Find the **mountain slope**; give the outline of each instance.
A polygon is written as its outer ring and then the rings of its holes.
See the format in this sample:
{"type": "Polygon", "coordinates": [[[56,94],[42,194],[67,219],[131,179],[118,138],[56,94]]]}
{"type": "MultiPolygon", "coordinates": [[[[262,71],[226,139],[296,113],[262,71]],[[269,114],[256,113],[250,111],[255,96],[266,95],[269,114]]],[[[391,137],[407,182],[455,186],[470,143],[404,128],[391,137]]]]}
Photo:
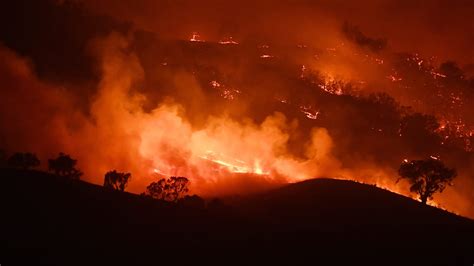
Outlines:
{"type": "Polygon", "coordinates": [[[418,256],[423,266],[438,263],[455,264],[469,262],[473,248],[474,222],[470,220],[430,207],[424,206],[413,200],[370,186],[347,181],[326,179],[311,180],[291,185],[234,202],[232,207],[200,209],[173,205],[140,197],[136,195],[105,190],[101,187],[87,183],[62,180],[46,173],[10,170],[2,170],[0,179],[1,211],[1,259],[10,265],[24,264],[26,260],[39,264],[65,265],[116,264],[155,264],[169,259],[178,264],[189,262],[199,262],[203,259],[211,260],[210,264],[223,264],[219,257],[225,257],[227,262],[247,262],[256,258],[265,260],[268,264],[275,262],[296,264],[305,263],[309,259],[315,262],[322,258],[348,259],[361,258],[366,264],[389,258],[384,264],[404,262],[408,256],[414,262],[418,256]],[[175,252],[186,256],[172,256],[175,252]]]}

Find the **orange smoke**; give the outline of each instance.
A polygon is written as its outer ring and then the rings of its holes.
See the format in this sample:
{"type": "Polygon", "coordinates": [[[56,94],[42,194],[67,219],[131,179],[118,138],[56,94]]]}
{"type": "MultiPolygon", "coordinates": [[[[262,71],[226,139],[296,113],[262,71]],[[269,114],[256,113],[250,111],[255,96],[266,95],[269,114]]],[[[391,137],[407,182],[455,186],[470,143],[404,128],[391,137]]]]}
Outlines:
{"type": "MultiPolygon", "coordinates": [[[[290,153],[289,143],[298,126],[298,121],[290,121],[281,113],[276,112],[258,123],[249,117],[237,119],[225,114],[205,117],[204,123],[192,123],[194,114],[171,98],[155,103],[154,108],[145,109],[146,95],[140,92],[145,73],[137,56],[130,48],[128,37],[114,33],[106,38],[93,41],[88,49],[99,60],[101,79],[86,115],[77,108],[74,97],[61,87],[39,80],[26,59],[20,58],[6,48],[0,48],[1,72],[0,80],[8,89],[1,91],[1,96],[8,101],[1,108],[1,127],[6,130],[4,143],[8,150],[25,150],[37,152],[43,161],[62,151],[70,154],[79,161],[78,166],[84,173],[84,179],[101,185],[105,172],[114,169],[133,173],[129,189],[133,192],[141,193],[148,184],[163,176],[187,176],[191,181],[191,192],[206,196],[229,194],[248,193],[290,182],[325,176],[355,180],[380,186],[399,193],[408,194],[408,185],[394,182],[395,170],[378,167],[367,158],[357,167],[346,168],[333,153],[335,143],[325,128],[313,128],[301,154],[290,153]]],[[[203,99],[199,85],[189,81],[194,77],[183,75],[178,76],[186,90],[186,99],[203,99]]],[[[197,106],[203,110],[207,108],[202,102],[194,102],[191,106],[197,106]]],[[[463,211],[467,212],[470,206],[463,206],[463,211]]]]}
{"type": "MultiPolygon", "coordinates": [[[[34,96],[39,98],[35,104],[24,103],[28,112],[14,115],[30,122],[17,131],[31,132],[35,127],[49,131],[39,139],[27,141],[28,137],[16,139],[16,143],[22,143],[24,149],[35,149],[44,159],[60,151],[67,152],[79,160],[79,167],[85,172],[84,179],[101,184],[104,173],[112,169],[131,172],[133,177],[129,189],[134,192],[141,192],[146,185],[162,175],[176,175],[190,178],[193,192],[208,195],[249,192],[273,185],[320,176],[334,176],[340,164],[331,154],[332,141],[326,129],[314,129],[310,140],[307,144],[304,158],[295,157],[287,151],[287,144],[291,129],[297,126],[296,122],[290,123],[282,113],[276,113],[266,118],[260,125],[247,118],[237,122],[225,115],[218,117],[209,117],[202,127],[194,127],[185,116],[183,107],[171,101],[159,104],[149,112],[144,112],[143,105],[146,96],[135,91],[135,86],[143,77],[143,70],[135,54],[127,51],[128,43],[127,38],[116,34],[92,43],[91,49],[100,60],[102,76],[98,90],[90,109],[90,118],[71,111],[69,104],[71,96],[52,85],[42,84],[33,74],[24,60],[16,57],[3,48],[1,52],[12,57],[13,64],[7,66],[10,71],[20,73],[18,79],[39,84],[34,96]],[[48,122],[42,126],[35,115],[30,112],[43,113],[48,122]],[[50,106],[56,110],[44,113],[50,106]],[[47,135],[52,139],[43,139],[47,135]]],[[[20,101],[25,99],[12,94],[9,98],[20,101]]]]}
{"type": "MultiPolygon", "coordinates": [[[[286,151],[290,125],[282,114],[278,113],[268,117],[260,125],[247,118],[242,121],[236,121],[224,115],[217,117],[209,117],[204,125],[198,128],[194,127],[185,116],[183,107],[173,102],[162,103],[150,112],[143,111],[142,104],[145,96],[133,91],[133,84],[142,78],[143,72],[134,54],[123,52],[128,42],[123,37],[115,35],[96,43],[102,62],[103,76],[97,96],[91,110],[94,125],[87,124],[77,138],[91,141],[88,146],[104,146],[107,142],[110,146],[92,155],[83,155],[83,158],[98,157],[86,164],[94,167],[86,172],[99,177],[108,169],[125,167],[135,175],[131,188],[135,191],[140,191],[146,185],[159,175],[177,175],[190,177],[193,191],[204,195],[248,192],[255,183],[270,185],[325,175],[332,175],[338,167],[338,162],[330,155],[331,139],[325,129],[315,129],[313,136],[307,147],[306,158],[296,158],[286,151]],[[241,181],[232,179],[247,179],[248,185],[244,182],[241,187],[228,185],[241,181]]],[[[81,147],[76,147],[78,155],[81,147]]]]}

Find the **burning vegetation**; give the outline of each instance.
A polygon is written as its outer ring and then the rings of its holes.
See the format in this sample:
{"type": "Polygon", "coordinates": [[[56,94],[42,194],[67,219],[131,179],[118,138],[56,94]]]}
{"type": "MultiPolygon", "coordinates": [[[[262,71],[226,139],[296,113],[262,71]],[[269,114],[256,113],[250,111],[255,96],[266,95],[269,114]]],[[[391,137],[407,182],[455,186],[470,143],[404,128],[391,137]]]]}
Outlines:
{"type": "MultiPolygon", "coordinates": [[[[266,27],[254,29],[245,21],[223,22],[209,16],[188,24],[176,26],[176,32],[164,32],[163,28],[169,21],[150,22],[146,16],[141,20],[130,14],[125,17],[135,23],[132,27],[117,14],[104,15],[100,5],[86,1],[82,4],[48,2],[53,19],[65,10],[72,14],[69,22],[58,29],[74,39],[73,44],[65,42],[62,50],[40,43],[34,48],[26,47],[21,38],[4,30],[3,44],[0,48],[1,116],[0,148],[10,152],[22,150],[36,152],[39,156],[48,158],[63,150],[77,157],[83,180],[101,184],[104,173],[109,173],[108,186],[124,188],[132,173],[127,189],[139,194],[147,188],[150,195],[174,198],[162,191],[169,177],[188,177],[190,191],[204,196],[228,195],[254,192],[291,182],[320,177],[332,177],[373,184],[401,194],[413,196],[409,182],[397,182],[399,166],[406,159],[410,161],[434,157],[457,170],[458,177],[454,186],[449,188],[432,203],[465,215],[474,216],[473,196],[474,126],[473,114],[474,80],[469,68],[473,61],[457,63],[430,52],[437,50],[429,48],[423,54],[400,49],[405,45],[390,45],[397,42],[398,32],[386,37],[372,37],[362,28],[337,17],[305,24],[293,24],[291,30],[278,23],[270,30],[266,27]],[[101,28],[86,24],[79,32],[69,31],[86,20],[97,21],[101,28]],[[321,33],[306,30],[313,24],[320,26],[321,33]],[[126,178],[127,182],[116,185],[112,180],[126,178]],[[55,49],[63,56],[48,56],[55,49]],[[239,22],[243,25],[238,31],[234,25],[239,22]],[[213,25],[207,27],[208,17],[213,25]]],[[[37,30],[51,43],[61,43],[63,37],[47,33],[46,29],[55,22],[44,21],[37,30]]],[[[264,25],[262,21],[252,21],[253,25],[264,25]]],[[[274,12],[282,12],[277,4],[274,12]]],[[[296,16],[288,19],[292,24],[296,16]]]]}

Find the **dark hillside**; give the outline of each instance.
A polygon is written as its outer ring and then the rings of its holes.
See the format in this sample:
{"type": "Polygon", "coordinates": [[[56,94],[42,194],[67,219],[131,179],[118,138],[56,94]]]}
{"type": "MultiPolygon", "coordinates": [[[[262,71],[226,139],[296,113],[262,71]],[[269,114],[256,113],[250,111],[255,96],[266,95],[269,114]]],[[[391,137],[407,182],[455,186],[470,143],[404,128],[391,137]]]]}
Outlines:
{"type": "Polygon", "coordinates": [[[408,257],[413,264],[419,258],[422,265],[444,264],[451,265],[468,263],[473,255],[474,224],[471,220],[457,216],[435,208],[424,206],[413,200],[370,186],[347,181],[327,179],[309,180],[235,202],[232,207],[200,209],[173,205],[145,198],[132,194],[105,190],[99,186],[86,183],[62,180],[45,173],[10,170],[2,170],[0,186],[2,218],[1,223],[1,253],[2,265],[24,265],[28,260],[36,264],[62,265],[119,264],[129,265],[146,264],[155,265],[169,260],[177,264],[185,264],[205,258],[218,265],[261,259],[268,263],[272,262],[298,264],[306,264],[308,259],[316,261],[329,258],[335,261],[361,259],[366,263],[383,261],[383,265],[404,263],[408,257]]]}

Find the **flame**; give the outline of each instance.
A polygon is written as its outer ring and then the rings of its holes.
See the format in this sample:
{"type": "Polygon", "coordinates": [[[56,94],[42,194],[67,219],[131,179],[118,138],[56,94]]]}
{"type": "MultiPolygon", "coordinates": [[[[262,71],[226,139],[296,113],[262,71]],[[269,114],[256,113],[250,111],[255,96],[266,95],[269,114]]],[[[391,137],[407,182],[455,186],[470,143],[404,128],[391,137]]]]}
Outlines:
{"type": "Polygon", "coordinates": [[[305,106],[300,106],[300,108],[301,112],[305,114],[307,118],[314,120],[317,120],[320,113],[320,111],[314,111],[312,107],[310,105],[309,107],[305,106]]]}
{"type": "Polygon", "coordinates": [[[219,41],[219,44],[226,45],[238,45],[239,43],[234,40],[233,37],[228,37],[226,38],[225,38],[219,41]]]}
{"type": "Polygon", "coordinates": [[[198,32],[193,32],[191,38],[190,37],[189,41],[194,42],[205,42],[205,41],[201,39],[201,37],[198,32]]]}
{"type": "Polygon", "coordinates": [[[228,100],[233,100],[237,98],[240,93],[241,95],[241,91],[237,89],[229,88],[215,80],[214,80],[210,82],[210,84],[214,89],[218,90],[221,97],[228,100]]]}
{"type": "Polygon", "coordinates": [[[256,159],[254,160],[253,167],[250,166],[251,164],[241,160],[233,158],[227,158],[222,155],[218,156],[215,152],[211,151],[207,151],[205,155],[200,156],[200,158],[210,161],[214,163],[219,166],[221,166],[219,170],[223,170],[228,171],[234,173],[251,174],[262,175],[268,175],[270,171],[265,171],[260,164],[260,160],[256,159]]]}

